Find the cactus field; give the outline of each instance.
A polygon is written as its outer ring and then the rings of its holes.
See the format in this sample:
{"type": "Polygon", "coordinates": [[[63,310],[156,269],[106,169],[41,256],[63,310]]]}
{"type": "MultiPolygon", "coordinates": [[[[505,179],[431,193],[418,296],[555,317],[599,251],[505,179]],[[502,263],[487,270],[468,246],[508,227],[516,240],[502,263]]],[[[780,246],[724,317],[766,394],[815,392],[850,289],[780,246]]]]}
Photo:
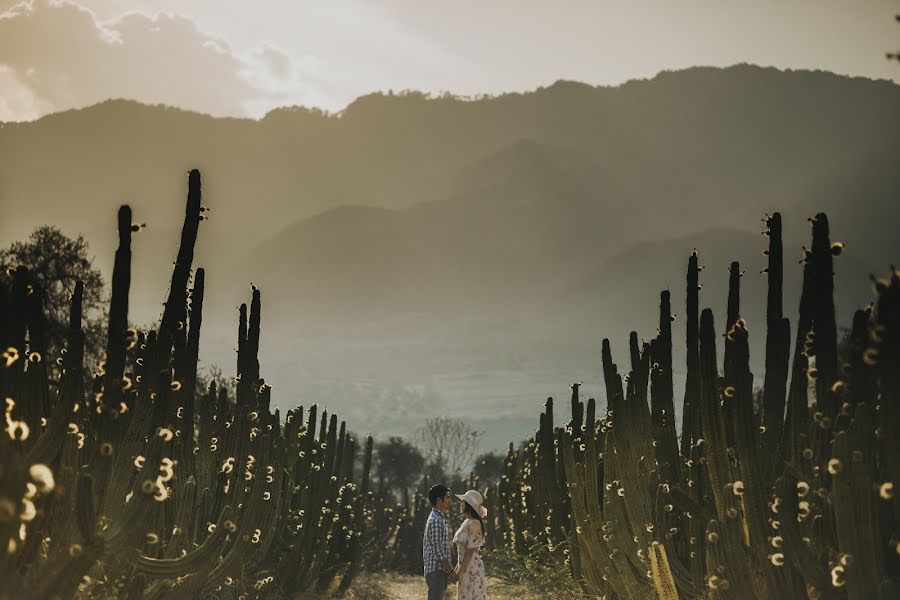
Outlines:
{"type": "Polygon", "coordinates": [[[658,331],[649,343],[639,344],[636,332],[631,334],[627,369],[618,369],[606,339],[601,353],[607,403],[601,413],[594,399],[582,402],[577,384],[572,386],[572,421],[554,427],[554,403],[548,399],[536,434],[522,451],[510,447],[503,481],[491,496],[497,505],[495,527],[505,545],[526,556],[539,548],[563,561],[588,597],[627,599],[748,598],[816,598],[883,599],[900,597],[900,504],[893,488],[900,456],[900,271],[874,281],[875,303],[854,313],[848,346],[839,354],[831,268],[844,246],[831,241],[828,218],[822,213],[812,218],[812,245],[803,255],[803,282],[798,321],[793,328],[784,316],[782,225],[779,213],[766,217],[768,300],[764,347],[766,372],[760,402],[754,403],[748,327],[740,317],[740,266],[731,265],[726,322],[717,331],[725,336],[722,361],[716,359],[716,328],[711,309],[700,310],[700,270],[696,251],[687,261],[686,290],[687,376],[679,425],[676,418],[672,371],[673,321],[671,293],[660,294],[658,331]]]}
{"type": "MultiPolygon", "coordinates": [[[[510,445],[502,480],[484,490],[488,507],[486,564],[494,555],[557,564],[584,597],[618,599],[887,599],[900,597],[900,499],[892,488],[900,476],[900,271],[873,281],[873,305],[855,312],[847,343],[840,343],[834,300],[833,264],[844,248],[832,239],[826,214],[810,218],[812,242],[804,254],[799,319],[789,322],[783,300],[784,257],[780,214],[765,217],[768,292],[766,325],[752,328],[741,317],[741,267],[731,264],[726,322],[715,324],[710,308],[702,308],[699,253],[688,256],[684,296],[661,291],[656,335],[645,343],[633,332],[623,368],[605,339],[597,363],[605,378],[605,402],[582,399],[578,383],[571,386],[571,421],[562,424],[548,398],[534,435],[522,448],[510,445]],[[672,348],[685,344],[687,377],[683,391],[673,384],[672,348]],[[749,352],[765,354],[765,371],[756,394],[749,352]],[[724,335],[724,355],[717,357],[718,337],[724,335]],[[687,307],[675,322],[673,305],[687,307]],[[675,341],[676,322],[686,336],[675,341]]],[[[150,331],[129,326],[129,298],[132,236],[141,230],[127,205],[120,208],[104,362],[85,365],[80,283],[72,293],[66,350],[49,357],[41,293],[26,267],[10,266],[0,290],[0,397],[4,398],[5,428],[0,438],[0,598],[288,598],[346,596],[361,572],[420,568],[423,525],[429,510],[424,482],[405,507],[372,490],[373,438],[355,439],[348,423],[314,405],[277,411],[258,356],[263,317],[259,288],[238,311],[235,390],[214,383],[196,395],[203,309],[205,273],[194,265],[194,247],[204,219],[199,171],[190,171],[185,216],[162,318],[150,331]],[[60,381],[50,382],[50,361],[60,366],[60,381]]]]}

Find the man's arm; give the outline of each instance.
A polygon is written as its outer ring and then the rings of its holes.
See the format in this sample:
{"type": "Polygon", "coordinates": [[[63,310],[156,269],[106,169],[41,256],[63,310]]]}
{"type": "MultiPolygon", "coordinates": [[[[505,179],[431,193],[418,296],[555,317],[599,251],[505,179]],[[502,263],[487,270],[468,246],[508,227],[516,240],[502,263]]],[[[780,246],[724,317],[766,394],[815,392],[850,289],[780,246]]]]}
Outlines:
{"type": "Polygon", "coordinates": [[[425,538],[425,542],[431,549],[439,563],[441,570],[450,575],[450,583],[455,582],[455,573],[449,562],[448,538],[446,528],[444,524],[435,519],[431,518],[426,522],[425,538]]]}
{"type": "Polygon", "coordinates": [[[447,573],[449,578],[448,580],[450,584],[456,583],[458,581],[459,577],[455,570],[451,566],[449,560],[441,560],[441,566],[445,573],[447,573]]]}

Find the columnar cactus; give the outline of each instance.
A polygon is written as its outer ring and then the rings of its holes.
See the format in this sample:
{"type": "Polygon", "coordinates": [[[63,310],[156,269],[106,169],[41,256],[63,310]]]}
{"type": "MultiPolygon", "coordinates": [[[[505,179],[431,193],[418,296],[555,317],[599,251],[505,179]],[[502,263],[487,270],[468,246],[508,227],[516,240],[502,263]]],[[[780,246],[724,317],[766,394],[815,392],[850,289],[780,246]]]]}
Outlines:
{"type": "MultiPolygon", "coordinates": [[[[900,475],[900,375],[900,272],[874,283],[879,299],[874,309],[856,311],[846,356],[838,355],[834,309],[832,262],[844,246],[831,243],[826,216],[812,218],[814,244],[804,255],[804,277],[790,386],[788,391],[789,325],[783,314],[781,216],[767,217],[769,294],[767,299],[766,370],[762,407],[754,407],[748,328],[740,315],[740,265],[730,266],[723,372],[716,357],[716,337],[712,310],[699,311],[699,266],[696,252],[689,258],[687,283],[687,373],[680,448],[663,418],[672,383],[667,377],[670,312],[667,293],[661,296],[659,332],[649,345],[640,346],[634,333],[629,337],[630,372],[623,379],[613,361],[609,341],[603,340],[602,360],[607,402],[607,414],[594,427],[588,415],[584,430],[569,429],[558,441],[572,513],[569,545],[578,566],[575,577],[589,596],[625,598],[658,596],[662,598],[889,597],[897,592],[900,507],[892,486],[900,475]],[[684,465],[673,473],[669,464],[684,465]]],[[[499,491],[499,504],[508,512],[546,496],[546,492],[530,493],[512,483],[531,479],[528,451],[521,462],[509,459],[499,491]]],[[[519,540],[542,535],[543,519],[513,519],[508,544],[519,549],[519,540]]],[[[546,411],[536,437],[540,464],[540,441],[549,431],[546,411]]],[[[573,392],[573,415],[581,413],[573,392]]]]}
{"type": "MultiPolygon", "coordinates": [[[[78,282],[71,298],[70,323],[57,397],[49,397],[45,331],[39,291],[26,268],[11,270],[11,286],[0,285],[0,342],[5,350],[0,376],[0,396],[6,398],[6,429],[0,439],[0,597],[268,597],[293,594],[319,580],[325,588],[350,586],[363,552],[357,541],[371,507],[366,466],[362,494],[357,492],[352,459],[355,443],[344,431],[336,435],[336,415],[316,442],[317,408],[310,406],[306,428],[303,408],[290,412],[283,425],[278,412],[270,412],[271,389],[260,379],[258,356],[261,316],[261,293],[254,288],[249,316],[242,310],[237,404],[230,402],[226,388],[214,384],[198,399],[194,398],[205,282],[203,269],[196,270],[190,292],[191,264],[201,216],[199,171],[191,171],[183,233],[164,314],[157,330],[144,333],[128,327],[128,293],[131,275],[132,215],[127,206],[118,213],[119,246],[114,269],[106,359],[93,379],[93,390],[83,390],[84,335],[80,319],[84,286],[78,282]]],[[[371,462],[371,438],[366,461],[371,462]]]]}
{"type": "MultiPolygon", "coordinates": [[[[762,439],[765,448],[781,448],[790,348],[790,327],[789,320],[783,317],[783,259],[781,214],[777,212],[765,218],[766,230],[769,240],[768,248],[765,252],[768,257],[766,271],[768,282],[766,320],[765,372],[763,391],[763,422],[762,439]]],[[[774,473],[773,469],[767,468],[769,479],[774,473]]]]}
{"type": "MultiPolygon", "coordinates": [[[[687,370],[680,446],[676,440],[672,358],[671,297],[661,293],[658,334],[646,345],[630,334],[628,375],[620,375],[607,339],[601,346],[607,410],[598,418],[595,400],[581,401],[579,383],[571,386],[572,419],[566,428],[555,427],[553,400],[548,399],[536,434],[522,450],[510,447],[500,483],[484,491],[494,510],[486,526],[493,546],[504,544],[522,557],[539,547],[554,560],[567,560],[572,576],[589,595],[622,598],[891,597],[897,594],[900,501],[893,490],[900,468],[900,273],[875,282],[877,301],[872,309],[856,311],[846,353],[838,353],[831,264],[843,245],[832,244],[826,215],[812,218],[813,242],[804,257],[803,284],[789,387],[789,325],[783,314],[781,216],[766,217],[769,241],[765,379],[762,408],[754,409],[748,325],[740,318],[740,267],[734,262],[730,271],[723,370],[718,366],[713,311],[700,309],[698,256],[688,260],[686,328],[687,370]]],[[[425,480],[408,506],[394,507],[370,488],[373,439],[369,438],[359,479],[354,464],[356,441],[338,417],[314,406],[289,410],[285,419],[270,409],[272,393],[260,373],[261,293],[257,288],[239,313],[236,399],[215,383],[194,399],[205,284],[203,269],[190,274],[201,215],[199,171],[191,171],[182,239],[163,316],[158,329],[143,333],[127,327],[132,221],[129,208],[121,209],[106,359],[93,378],[91,390],[83,390],[84,335],[81,324],[82,285],[74,289],[59,394],[49,395],[44,316],[36,283],[26,268],[11,269],[10,285],[0,285],[0,397],[5,398],[5,430],[0,446],[0,597],[290,597],[303,590],[346,591],[364,562],[385,567],[421,565],[420,541],[428,507],[425,480]]]]}

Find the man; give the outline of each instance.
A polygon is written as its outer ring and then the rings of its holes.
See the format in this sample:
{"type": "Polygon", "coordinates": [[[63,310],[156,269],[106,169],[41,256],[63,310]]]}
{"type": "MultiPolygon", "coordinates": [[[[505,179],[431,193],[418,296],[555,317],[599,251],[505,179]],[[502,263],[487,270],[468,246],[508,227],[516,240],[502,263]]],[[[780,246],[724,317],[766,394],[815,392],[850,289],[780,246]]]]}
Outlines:
{"type": "Polygon", "coordinates": [[[449,509],[452,495],[449,489],[442,485],[435,485],[429,491],[429,500],[433,507],[426,523],[423,542],[424,573],[428,591],[427,600],[443,600],[448,584],[456,583],[457,577],[450,564],[450,539],[447,513],[449,509]]]}

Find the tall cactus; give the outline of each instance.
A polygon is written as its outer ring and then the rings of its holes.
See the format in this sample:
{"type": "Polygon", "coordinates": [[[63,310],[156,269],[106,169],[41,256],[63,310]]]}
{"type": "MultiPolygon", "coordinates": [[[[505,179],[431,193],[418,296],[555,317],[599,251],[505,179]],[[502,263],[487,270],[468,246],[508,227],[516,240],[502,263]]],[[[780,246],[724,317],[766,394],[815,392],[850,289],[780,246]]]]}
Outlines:
{"type": "Polygon", "coordinates": [[[697,251],[694,251],[688,261],[686,295],[686,366],[687,370],[682,415],[681,444],[681,452],[682,456],[688,456],[690,447],[700,435],[699,411],[697,407],[699,402],[700,393],[699,330],[699,270],[697,251]]]}
{"type": "Polygon", "coordinates": [[[191,292],[187,292],[201,211],[199,172],[191,171],[184,229],[164,314],[157,330],[138,332],[127,327],[132,223],[128,207],[119,211],[119,245],[114,272],[106,359],[90,390],[83,390],[84,333],[80,322],[84,288],[79,282],[71,299],[70,323],[58,398],[48,399],[48,371],[40,367],[45,357],[43,309],[27,268],[16,269],[11,289],[0,284],[0,334],[8,356],[0,369],[0,396],[10,398],[6,408],[7,434],[0,437],[0,494],[0,597],[146,597],[150,598],[263,597],[294,593],[327,572],[340,576],[340,586],[348,586],[358,572],[347,567],[363,550],[348,533],[338,542],[320,543],[349,524],[359,532],[372,500],[367,493],[358,495],[352,460],[355,442],[344,432],[336,442],[333,414],[327,444],[318,447],[315,439],[316,407],[309,409],[310,427],[302,428],[303,409],[290,413],[284,427],[278,411],[270,412],[271,389],[259,377],[260,294],[254,290],[248,326],[245,312],[240,375],[244,375],[239,406],[228,401],[226,388],[214,384],[195,402],[194,393],[204,295],[205,271],[197,269],[191,292]],[[337,521],[322,519],[321,507],[331,507],[337,521]],[[194,430],[194,415],[199,416],[199,431],[194,430]]]}
{"type": "Polygon", "coordinates": [[[659,328],[658,336],[651,344],[651,359],[653,363],[651,371],[651,397],[653,428],[653,437],[661,479],[675,485],[680,479],[680,463],[676,429],[676,421],[673,391],[672,352],[672,322],[674,318],[671,312],[670,292],[664,290],[660,295],[659,328]]]}
{"type": "MultiPolygon", "coordinates": [[[[766,270],[768,280],[766,317],[766,339],[765,372],[763,391],[763,436],[764,446],[770,448],[781,446],[789,362],[790,340],[790,327],[789,320],[783,317],[783,266],[782,223],[780,213],[776,212],[765,219],[766,231],[769,241],[766,253],[768,258],[766,270]]],[[[770,469],[770,476],[776,471],[770,469]]]]}
{"type": "MultiPolygon", "coordinates": [[[[724,377],[720,375],[712,310],[699,311],[697,254],[688,263],[688,367],[681,446],[673,453],[685,466],[676,476],[667,475],[659,424],[670,385],[661,376],[665,370],[668,306],[662,296],[659,332],[647,349],[633,332],[629,339],[630,373],[622,380],[606,339],[601,347],[608,411],[593,430],[589,415],[582,436],[570,429],[558,440],[572,512],[572,554],[578,562],[577,579],[589,595],[623,598],[655,596],[666,598],[889,597],[897,592],[897,497],[893,491],[899,452],[900,411],[890,394],[899,370],[900,272],[875,282],[879,300],[875,310],[855,312],[846,362],[839,365],[834,335],[832,258],[843,246],[830,244],[827,219],[822,214],[813,219],[813,246],[805,255],[804,281],[790,390],[785,413],[790,328],[782,312],[781,218],[777,215],[766,219],[769,237],[769,288],[766,327],[766,374],[762,408],[754,409],[748,328],[740,316],[740,266],[731,265],[725,341],[724,377]],[[646,393],[648,374],[651,388],[649,415],[646,393]],[[599,452],[591,447],[594,441],[604,444],[599,452]]],[[[499,487],[504,511],[543,497],[504,484],[499,487]]],[[[508,462],[504,482],[529,476],[529,452],[522,463],[508,462]]],[[[524,537],[540,533],[541,519],[512,520],[524,537]]],[[[542,416],[537,442],[548,432],[547,411],[542,416]]]]}
{"type": "MultiPolygon", "coordinates": [[[[621,376],[607,339],[601,346],[607,410],[599,419],[593,399],[583,404],[578,383],[571,387],[572,420],[566,428],[555,426],[553,399],[548,399],[536,434],[522,450],[510,446],[500,484],[485,491],[494,508],[487,526],[493,541],[524,557],[540,545],[542,557],[568,562],[573,577],[589,595],[627,598],[891,597],[897,593],[900,505],[892,487],[900,475],[900,273],[876,282],[877,306],[855,312],[847,355],[838,357],[831,269],[842,246],[831,244],[827,217],[817,214],[806,262],[789,392],[787,388],[789,329],[782,310],[781,218],[768,217],[769,250],[765,385],[762,412],[754,410],[749,335],[740,313],[739,265],[731,265],[723,378],[720,374],[712,310],[699,311],[699,267],[696,253],[687,261],[687,373],[680,447],[675,436],[670,296],[660,295],[659,330],[649,344],[641,344],[636,332],[629,337],[629,374],[621,376]]],[[[260,373],[261,296],[257,288],[239,314],[238,395],[233,404],[224,386],[213,385],[197,399],[193,398],[206,274],[198,268],[188,289],[201,208],[199,172],[191,171],[182,241],[162,322],[147,333],[127,330],[131,214],[122,209],[106,369],[82,390],[83,336],[81,320],[82,285],[73,295],[59,397],[47,396],[43,311],[27,268],[15,269],[10,287],[0,285],[0,340],[6,352],[0,373],[0,397],[6,398],[6,433],[0,440],[0,591],[1,596],[192,597],[288,597],[315,588],[322,594],[347,590],[364,563],[421,565],[418,545],[428,508],[422,485],[409,506],[393,507],[369,488],[373,440],[369,437],[359,479],[354,463],[356,442],[345,423],[315,406],[290,410],[283,422],[260,373]]]]}

